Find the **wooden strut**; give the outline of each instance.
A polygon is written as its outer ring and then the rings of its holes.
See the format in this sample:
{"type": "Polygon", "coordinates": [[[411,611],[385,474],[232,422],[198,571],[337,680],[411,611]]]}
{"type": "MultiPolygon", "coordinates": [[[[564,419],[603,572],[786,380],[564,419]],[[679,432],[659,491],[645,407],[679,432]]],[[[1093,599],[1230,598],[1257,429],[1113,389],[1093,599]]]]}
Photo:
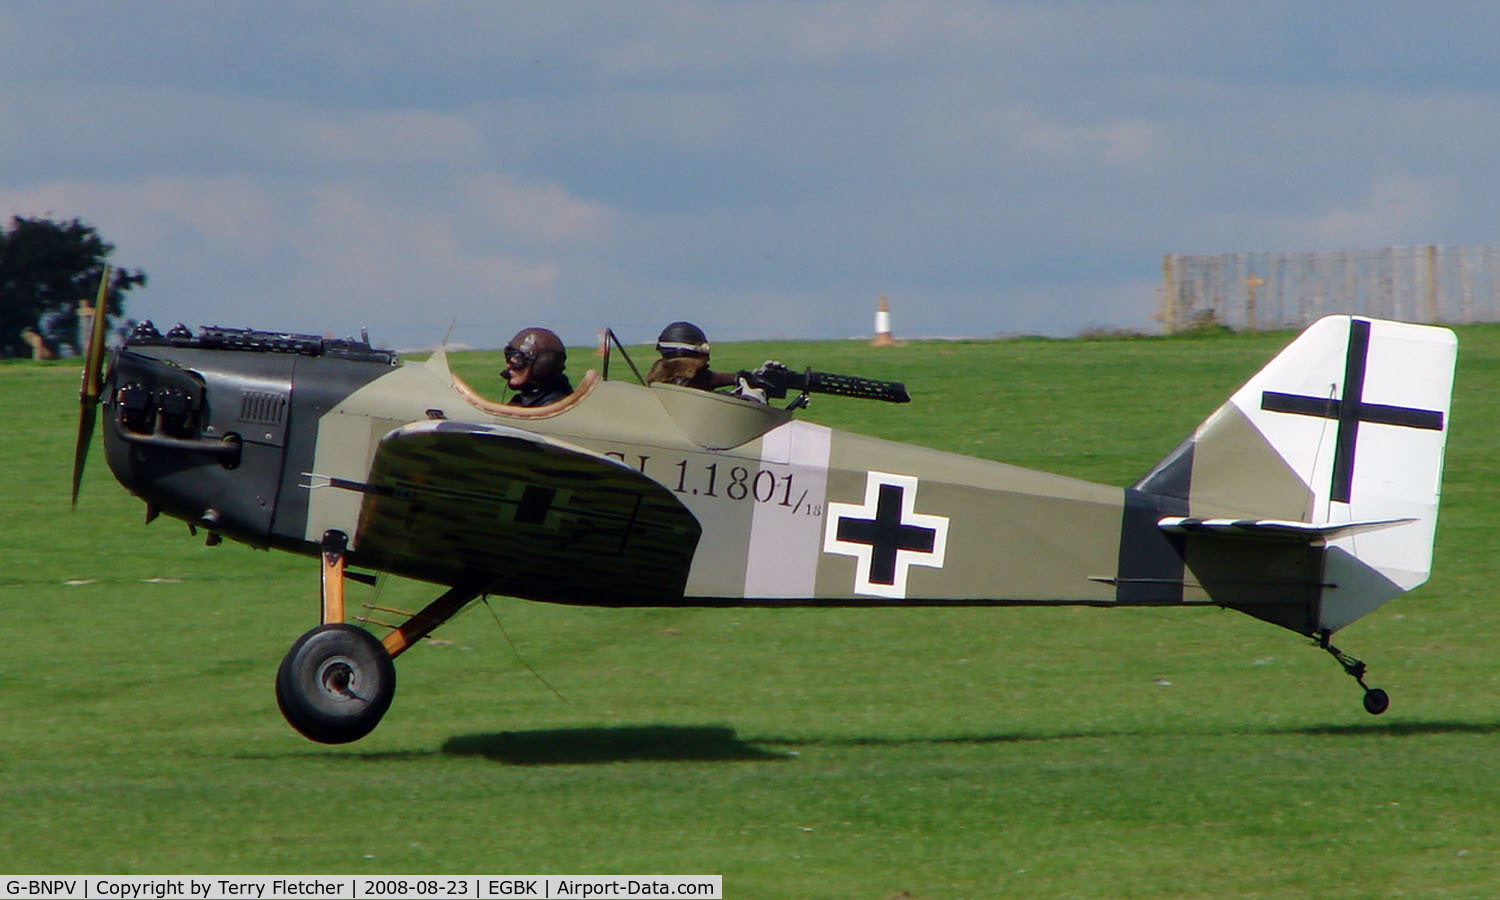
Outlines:
{"type": "Polygon", "coordinates": [[[384,637],[382,642],[389,654],[393,659],[445,622],[481,593],[479,588],[464,584],[452,587],[422,610],[409,618],[384,637]]]}
{"type": "Polygon", "coordinates": [[[342,532],[330,530],[324,534],[322,545],[321,590],[321,625],[338,624],[345,622],[345,604],[344,585],[346,560],[347,536],[342,532]]]}
{"type": "MultiPolygon", "coordinates": [[[[471,585],[461,584],[451,588],[416,614],[408,617],[381,640],[391,659],[395,658],[445,622],[480,594],[480,589],[471,585]]],[[[347,537],[344,533],[332,530],[325,533],[322,544],[321,591],[322,604],[321,611],[322,624],[337,624],[345,621],[345,605],[344,588],[346,560],[347,537]]]]}

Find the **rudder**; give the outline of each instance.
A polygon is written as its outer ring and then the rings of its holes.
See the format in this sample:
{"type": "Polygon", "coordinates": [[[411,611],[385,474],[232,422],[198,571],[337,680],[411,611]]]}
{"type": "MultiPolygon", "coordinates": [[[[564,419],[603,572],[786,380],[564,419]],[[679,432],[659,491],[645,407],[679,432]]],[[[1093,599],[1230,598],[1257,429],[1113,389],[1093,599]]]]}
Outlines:
{"type": "Polygon", "coordinates": [[[1157,526],[1183,540],[1186,567],[1213,600],[1307,634],[1330,633],[1425,581],[1430,573],[1457,344],[1450,329],[1349,316],[1329,316],[1313,324],[1245,384],[1186,440],[1132,489],[1153,496],[1186,494],[1186,514],[1161,517],[1157,526]]]}

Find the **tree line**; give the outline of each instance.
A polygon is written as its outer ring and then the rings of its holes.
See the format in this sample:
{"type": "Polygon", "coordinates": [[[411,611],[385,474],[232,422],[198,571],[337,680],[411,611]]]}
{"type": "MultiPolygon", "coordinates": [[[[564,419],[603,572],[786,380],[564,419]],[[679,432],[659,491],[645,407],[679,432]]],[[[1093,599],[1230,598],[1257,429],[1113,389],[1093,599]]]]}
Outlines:
{"type": "MultiPolygon", "coordinates": [[[[13,216],[8,226],[0,227],[0,357],[32,356],[38,342],[44,347],[43,355],[80,352],[78,332],[80,304],[88,312],[97,296],[100,277],[115,246],[102,238],[95,228],[76,219],[64,221],[13,216]]],[[[105,298],[105,313],[114,319],[123,316],[126,291],[146,285],[147,277],[143,270],[112,266],[105,298]]]]}

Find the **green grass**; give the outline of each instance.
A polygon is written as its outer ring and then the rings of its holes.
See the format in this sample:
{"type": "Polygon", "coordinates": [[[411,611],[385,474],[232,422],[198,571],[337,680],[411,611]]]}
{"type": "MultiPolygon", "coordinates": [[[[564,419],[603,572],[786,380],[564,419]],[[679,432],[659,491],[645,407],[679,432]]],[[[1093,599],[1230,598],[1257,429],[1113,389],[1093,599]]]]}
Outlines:
{"type": "MultiPolygon", "coordinates": [[[[1491,649],[1500,639],[1494,493],[1500,326],[1460,328],[1461,356],[1434,579],[1341,633],[1340,645],[1371,662],[1371,681],[1392,692],[1393,710],[1376,720],[1361,711],[1358,689],[1327,656],[1291,634],[1231,612],[1208,610],[600,610],[497,600],[470,609],[400,661],[397,702],[373,736],[344,748],[309,744],[282,723],[270,686],[282,653],[317,617],[316,562],[229,545],[208,549],[176,521],[141,526],[143,507],[113,483],[96,448],[77,513],[66,511],[77,374],[69,365],[0,364],[1,604],[6,619],[0,661],[0,870],[12,873],[722,873],[728,898],[1199,897],[1494,897],[1500,889],[1500,786],[1489,762],[1500,724],[1491,649]]],[[[879,351],[854,342],[716,346],[718,368],[750,368],[765,358],[908,383],[915,403],[903,407],[816,396],[807,415],[828,424],[1121,485],[1132,482],[1290,338],[1285,333],[1142,340],[915,343],[879,351]]],[[[460,355],[454,366],[480,390],[498,390],[495,353],[460,355]]],[[[412,609],[434,596],[431,586],[391,579],[380,589],[380,604],[412,609]]]]}

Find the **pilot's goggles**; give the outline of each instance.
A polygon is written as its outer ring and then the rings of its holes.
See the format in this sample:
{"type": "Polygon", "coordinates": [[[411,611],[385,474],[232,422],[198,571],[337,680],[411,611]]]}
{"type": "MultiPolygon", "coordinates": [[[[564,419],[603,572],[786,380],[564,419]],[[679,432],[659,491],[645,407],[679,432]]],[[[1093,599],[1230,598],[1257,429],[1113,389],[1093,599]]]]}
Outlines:
{"type": "Polygon", "coordinates": [[[534,355],[526,351],[508,345],[504,350],[504,357],[508,367],[518,370],[530,367],[535,360],[534,355]]]}

